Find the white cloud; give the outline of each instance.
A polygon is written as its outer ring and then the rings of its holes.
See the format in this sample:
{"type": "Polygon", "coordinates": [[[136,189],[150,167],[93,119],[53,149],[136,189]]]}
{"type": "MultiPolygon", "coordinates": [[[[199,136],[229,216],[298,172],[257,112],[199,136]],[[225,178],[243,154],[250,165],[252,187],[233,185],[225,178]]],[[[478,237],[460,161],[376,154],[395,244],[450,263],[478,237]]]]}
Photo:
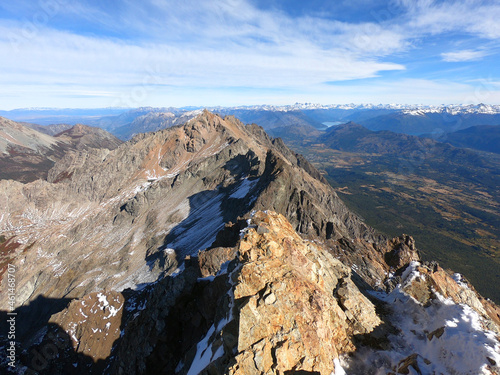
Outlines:
{"type": "Polygon", "coordinates": [[[460,50],[462,51],[448,52],[441,54],[443,61],[450,62],[462,62],[479,60],[488,54],[484,51],[466,50],[460,50]]]}
{"type": "Polygon", "coordinates": [[[456,0],[446,1],[424,0],[399,0],[398,3],[402,6],[406,8],[408,19],[407,27],[412,28],[412,33],[421,35],[428,34],[438,34],[448,32],[463,32],[472,34],[484,38],[494,40],[500,37],[500,24],[497,19],[500,19],[500,4],[496,1],[487,2],[479,0],[456,0]]]}
{"type": "MultiPolygon", "coordinates": [[[[28,21],[0,21],[0,95],[4,98],[15,91],[15,98],[50,96],[61,99],[65,94],[107,100],[111,97],[134,96],[132,92],[148,91],[147,99],[173,97],[174,92],[188,99],[190,90],[201,97],[208,92],[218,92],[216,96],[206,95],[207,99],[233,97],[235,89],[255,89],[255,95],[270,95],[272,89],[298,93],[302,91],[314,96],[314,90],[334,92],[337,88],[321,86],[324,81],[336,82],[378,77],[386,71],[404,71],[406,66],[391,59],[396,54],[408,54],[427,34],[437,35],[451,31],[463,31],[486,38],[493,38],[500,30],[495,20],[500,6],[480,4],[474,0],[445,2],[400,0],[398,11],[406,10],[396,17],[374,17],[373,22],[340,22],[321,15],[292,17],[279,10],[261,10],[248,0],[221,0],[216,2],[187,0],[178,3],[169,0],[119,1],[120,6],[111,10],[106,2],[69,2],[65,0],[49,0],[68,4],[42,18],[43,8],[35,9],[31,1],[17,0],[15,7],[24,7],[28,21]],[[79,22],[79,31],[71,32],[67,25],[70,19],[79,22]],[[57,23],[66,19],[66,26],[57,23]],[[221,95],[225,89],[229,94],[221,95]]],[[[453,51],[441,54],[444,61],[467,61],[480,58],[490,52],[478,48],[474,50],[453,51]]],[[[363,86],[377,98],[379,94],[369,86],[363,86]]]]}
{"type": "MultiPolygon", "coordinates": [[[[89,92],[105,97],[111,92],[128,95],[133,90],[142,90],[146,87],[161,85],[163,91],[173,87],[188,89],[237,88],[284,89],[318,85],[326,81],[341,81],[374,77],[387,70],[403,70],[404,66],[376,57],[388,54],[390,50],[402,48],[403,42],[396,33],[384,30],[378,25],[361,29],[349,24],[305,17],[291,19],[279,11],[265,12],[254,7],[245,0],[227,0],[214,3],[187,1],[174,6],[168,1],[154,0],[147,4],[154,12],[138,16],[142,10],[137,8],[137,2],[129,2],[118,18],[100,17],[99,21],[112,31],[120,27],[119,22],[135,31],[141,37],[121,40],[97,35],[85,36],[50,28],[50,23],[27,26],[20,22],[0,22],[0,50],[4,51],[0,64],[0,90],[5,97],[15,84],[18,95],[44,91],[56,95],[67,87],[68,95],[76,95],[74,90],[81,90],[83,96],[89,92]],[[146,38],[142,31],[149,33],[146,38]]],[[[89,9],[88,14],[98,15],[101,9],[89,9]]],[[[64,12],[75,11],[71,7],[64,12]]]]}

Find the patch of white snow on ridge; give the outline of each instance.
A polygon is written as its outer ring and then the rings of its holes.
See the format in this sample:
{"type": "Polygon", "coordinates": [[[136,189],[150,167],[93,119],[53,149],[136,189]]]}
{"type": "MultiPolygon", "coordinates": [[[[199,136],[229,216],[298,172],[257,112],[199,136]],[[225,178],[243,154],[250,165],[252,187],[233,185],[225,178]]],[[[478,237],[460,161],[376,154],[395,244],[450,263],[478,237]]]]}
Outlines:
{"type": "MultiPolygon", "coordinates": [[[[352,359],[347,360],[345,367],[348,373],[383,374],[398,368],[403,360],[411,355],[417,354],[416,360],[422,374],[445,374],[468,375],[491,374],[488,368],[493,361],[500,365],[500,343],[493,332],[484,330],[481,323],[481,318],[478,313],[467,305],[456,304],[450,299],[446,299],[440,295],[426,308],[404,292],[399,287],[389,294],[381,292],[372,292],[374,296],[390,305],[392,313],[389,317],[392,324],[398,329],[399,333],[387,335],[391,345],[391,349],[378,351],[370,348],[361,348],[352,359]]],[[[405,273],[406,281],[417,277],[414,264],[405,273]]]]}
{"type": "Polygon", "coordinates": [[[469,288],[466,282],[464,282],[464,280],[463,275],[462,275],[459,273],[454,273],[453,278],[458,285],[463,288],[469,289],[469,288]]]}
{"type": "Polygon", "coordinates": [[[99,306],[102,309],[108,306],[109,304],[105,295],[101,293],[97,293],[98,301],[103,304],[99,306]]]}
{"type": "Polygon", "coordinates": [[[258,178],[254,180],[244,179],[240,184],[236,190],[228,197],[230,198],[241,199],[246,197],[250,191],[256,184],[258,182],[258,178]]]}
{"type": "Polygon", "coordinates": [[[346,373],[342,366],[341,366],[340,362],[338,358],[335,358],[334,361],[335,371],[334,375],[346,375],[346,373]]]}
{"type": "Polygon", "coordinates": [[[209,340],[215,331],[215,327],[213,324],[205,336],[197,345],[197,351],[195,357],[189,370],[187,375],[197,375],[201,373],[212,361],[217,358],[212,358],[218,353],[212,353],[212,345],[209,345],[209,340]]]}
{"type": "Polygon", "coordinates": [[[411,261],[407,268],[404,271],[401,277],[402,279],[402,286],[406,286],[412,283],[416,278],[421,276],[417,269],[420,265],[421,264],[417,261],[411,261]]]}
{"type": "Polygon", "coordinates": [[[110,314],[106,317],[103,318],[105,319],[109,319],[111,317],[116,316],[116,314],[120,311],[123,306],[122,306],[119,308],[118,309],[113,306],[111,306],[110,304],[109,309],[110,314]]]}

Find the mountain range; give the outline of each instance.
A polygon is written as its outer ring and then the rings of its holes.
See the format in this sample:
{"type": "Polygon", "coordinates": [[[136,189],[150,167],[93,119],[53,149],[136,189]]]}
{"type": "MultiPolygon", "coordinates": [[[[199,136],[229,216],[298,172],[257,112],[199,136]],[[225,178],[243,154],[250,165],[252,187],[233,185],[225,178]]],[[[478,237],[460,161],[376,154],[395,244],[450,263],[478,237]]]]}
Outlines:
{"type": "MultiPolygon", "coordinates": [[[[123,144],[107,133],[76,125],[52,136],[6,120],[6,151],[14,141],[40,155],[62,143],[70,145],[63,154],[54,156],[43,177],[30,182],[10,177],[1,179],[0,239],[2,287],[9,264],[16,266],[17,360],[15,373],[66,374],[343,374],[366,374],[376,368],[385,373],[421,373],[492,374],[500,372],[500,308],[477,292],[464,276],[442,268],[435,261],[424,261],[413,237],[407,234],[388,236],[374,229],[346,206],[322,174],[305,158],[255,124],[245,125],[233,116],[194,111],[182,125],[172,122],[170,116],[141,114],[153,126],[169,121],[168,128],[137,134],[123,144]]],[[[400,136],[384,132],[387,144],[372,140],[373,132],[353,123],[308,135],[331,149],[368,150],[372,154],[401,154],[409,142],[454,154],[454,147],[407,135],[406,142],[396,143],[400,136]]],[[[0,306],[7,306],[8,295],[1,293],[0,306]]],[[[6,372],[14,372],[5,359],[1,364],[6,372]]],[[[2,337],[2,352],[11,344],[2,337]]],[[[7,321],[6,311],[2,316],[2,325],[7,321]]]]}
{"type": "Polygon", "coordinates": [[[500,127],[492,125],[479,125],[477,126],[473,126],[447,134],[424,134],[423,137],[430,137],[443,142],[449,143],[457,147],[468,148],[500,154],[500,127]]]}
{"type": "Polygon", "coordinates": [[[30,182],[40,178],[45,179],[49,171],[57,160],[61,159],[69,150],[78,150],[89,147],[113,149],[123,142],[102,129],[83,125],[53,125],[45,127],[16,122],[0,117],[0,179],[12,179],[24,182],[30,182]]]}
{"type": "MultiPolygon", "coordinates": [[[[302,132],[324,129],[331,123],[345,123],[351,121],[361,124],[371,130],[387,130],[414,135],[429,133],[440,135],[479,125],[500,125],[500,105],[450,105],[434,106],[412,105],[374,105],[370,104],[360,105],[349,104],[345,105],[323,105],[307,103],[303,104],[298,103],[294,105],[280,106],[261,105],[257,106],[219,107],[207,108],[213,112],[223,115],[234,115],[245,123],[257,123],[273,135],[286,134],[288,130],[300,127],[302,132]]],[[[111,109],[22,109],[7,111],[0,111],[0,115],[16,121],[23,121],[45,125],[65,123],[70,124],[83,123],[107,130],[122,140],[128,140],[135,134],[143,132],[154,131],[171,126],[181,124],[200,113],[203,108],[196,107],[180,108],[162,108],[142,107],[134,109],[117,108],[111,109]]]]}

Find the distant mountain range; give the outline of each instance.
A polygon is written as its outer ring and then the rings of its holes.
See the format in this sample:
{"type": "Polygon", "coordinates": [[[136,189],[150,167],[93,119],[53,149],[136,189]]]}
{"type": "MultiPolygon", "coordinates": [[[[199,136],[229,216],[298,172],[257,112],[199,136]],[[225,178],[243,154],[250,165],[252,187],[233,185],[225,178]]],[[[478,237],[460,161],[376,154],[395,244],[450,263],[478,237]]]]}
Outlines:
{"type": "Polygon", "coordinates": [[[16,122],[0,117],[0,179],[12,179],[24,182],[29,182],[39,179],[45,179],[49,171],[57,160],[61,159],[68,151],[74,151],[92,148],[101,148],[114,149],[122,143],[119,139],[102,129],[83,125],[55,125],[43,126],[16,122]]]}
{"type": "Polygon", "coordinates": [[[445,134],[425,134],[421,137],[430,137],[443,142],[449,143],[457,147],[469,148],[496,153],[500,153],[500,127],[491,125],[477,125],[479,126],[474,126],[451,133],[445,134]]]}
{"type": "MultiPolygon", "coordinates": [[[[287,136],[290,129],[301,134],[326,129],[331,123],[345,123],[353,120],[371,130],[389,130],[394,132],[415,135],[430,133],[440,134],[453,132],[473,126],[482,125],[500,125],[500,105],[448,105],[436,106],[383,104],[375,105],[367,104],[357,105],[353,104],[341,105],[322,105],[306,103],[283,106],[262,105],[258,106],[214,107],[208,109],[221,115],[233,115],[245,123],[257,123],[274,136],[287,136]]],[[[65,123],[70,124],[82,123],[103,128],[123,140],[129,140],[134,134],[158,130],[180,124],[201,113],[202,108],[178,108],[168,107],[162,108],[143,107],[135,109],[114,108],[106,109],[21,109],[9,111],[0,111],[0,115],[16,121],[23,121],[44,125],[65,123]]]]}

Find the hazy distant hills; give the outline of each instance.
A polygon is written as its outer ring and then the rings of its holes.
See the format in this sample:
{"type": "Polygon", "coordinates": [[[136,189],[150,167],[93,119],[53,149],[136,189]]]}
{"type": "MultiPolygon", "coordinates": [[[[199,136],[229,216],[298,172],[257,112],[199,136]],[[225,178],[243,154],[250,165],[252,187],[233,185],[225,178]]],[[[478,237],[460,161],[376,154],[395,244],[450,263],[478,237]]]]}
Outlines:
{"type": "Polygon", "coordinates": [[[456,181],[471,181],[478,183],[487,188],[494,189],[500,185],[500,178],[498,173],[500,169],[500,157],[491,156],[472,150],[458,147],[431,139],[386,131],[372,131],[358,124],[348,123],[331,128],[316,140],[316,147],[323,147],[346,152],[362,154],[370,154],[375,156],[372,163],[386,164],[387,166],[399,164],[393,172],[400,172],[406,168],[408,173],[424,175],[439,179],[456,179],[456,181]]]}
{"type": "MultiPolygon", "coordinates": [[[[110,131],[119,138],[124,140],[128,140],[135,134],[155,131],[168,128],[173,126],[180,125],[186,122],[202,112],[202,110],[186,111],[171,110],[169,111],[142,111],[138,116],[134,116],[138,112],[132,113],[128,112],[120,115],[120,119],[127,118],[132,122],[124,121],[122,125],[114,128],[109,128],[110,131]]],[[[101,122],[95,125],[102,126],[101,122]]]]}
{"type": "Polygon", "coordinates": [[[308,125],[320,129],[326,128],[321,122],[309,116],[304,112],[300,110],[281,111],[279,110],[268,110],[256,108],[250,109],[228,108],[217,111],[223,115],[232,115],[240,119],[245,123],[255,123],[267,130],[278,128],[302,126],[308,125]]]}
{"type": "Polygon", "coordinates": [[[489,131],[482,135],[479,129],[468,128],[459,132],[451,133],[444,137],[445,143],[426,137],[421,137],[384,130],[378,131],[373,131],[355,123],[352,122],[332,127],[315,140],[332,149],[350,152],[378,154],[378,155],[411,156],[419,160],[431,157],[447,159],[451,163],[466,163],[477,167],[486,159],[476,152],[461,148],[468,144],[476,143],[480,146],[486,144],[492,149],[495,145],[495,139],[488,140],[489,135],[497,134],[496,128],[500,131],[500,127],[495,126],[487,127],[489,131]],[[472,133],[478,138],[468,140],[466,136],[472,133]],[[455,147],[448,143],[457,145],[455,147]]]}
{"type": "MultiPolygon", "coordinates": [[[[474,126],[451,133],[446,134],[436,138],[442,142],[446,142],[458,147],[470,148],[495,153],[500,153],[500,126],[484,125],[477,125],[479,126],[474,126]]],[[[432,137],[437,135],[428,135],[432,137]]]]}
{"type": "Polygon", "coordinates": [[[38,179],[45,179],[50,168],[69,151],[84,150],[90,148],[102,148],[113,149],[119,146],[122,142],[111,134],[99,128],[82,125],[55,125],[46,127],[16,122],[0,117],[0,179],[11,179],[23,182],[29,182],[38,179]],[[41,128],[44,132],[36,130],[41,128]],[[58,134],[52,134],[58,131],[58,134]]]}
{"type": "Polygon", "coordinates": [[[425,112],[419,113],[411,113],[403,111],[370,118],[359,121],[362,125],[372,130],[389,130],[400,133],[413,134],[417,135],[425,133],[445,133],[454,132],[471,126],[488,124],[489,125],[500,125],[500,114],[494,113],[461,113],[451,114],[446,112],[442,113],[425,112]]]}
{"type": "Polygon", "coordinates": [[[0,115],[15,121],[20,121],[36,123],[42,125],[66,123],[73,125],[77,123],[87,123],[91,120],[108,116],[116,116],[130,110],[126,108],[90,108],[86,109],[60,108],[20,108],[22,109],[7,110],[0,110],[0,115]]]}
{"type": "Polygon", "coordinates": [[[46,134],[53,136],[66,130],[70,129],[73,125],[67,124],[59,124],[41,125],[29,123],[24,123],[22,124],[37,131],[46,134]]]}
{"type": "Polygon", "coordinates": [[[427,147],[422,144],[437,143],[429,139],[422,139],[413,136],[386,131],[374,132],[361,125],[351,122],[345,124],[334,126],[327,130],[319,139],[323,143],[330,148],[343,151],[373,153],[383,154],[400,153],[420,148],[427,147]]]}
{"type": "MultiPolygon", "coordinates": [[[[371,130],[389,130],[394,132],[415,135],[426,133],[435,133],[439,134],[455,132],[468,127],[480,125],[500,125],[500,106],[483,105],[418,106],[406,105],[330,105],[297,104],[288,106],[272,106],[214,107],[208,109],[223,116],[233,115],[245,123],[257,123],[272,135],[287,138],[311,133],[316,136],[315,131],[324,129],[332,123],[346,123],[353,120],[371,130]]],[[[21,109],[9,111],[0,111],[0,115],[16,121],[25,121],[44,125],[65,123],[72,125],[80,123],[99,127],[108,131],[124,141],[130,139],[134,134],[158,130],[181,124],[200,113],[202,108],[191,107],[181,108],[166,107],[162,108],[143,107],[134,109],[115,108],[105,109],[21,109]]]]}

